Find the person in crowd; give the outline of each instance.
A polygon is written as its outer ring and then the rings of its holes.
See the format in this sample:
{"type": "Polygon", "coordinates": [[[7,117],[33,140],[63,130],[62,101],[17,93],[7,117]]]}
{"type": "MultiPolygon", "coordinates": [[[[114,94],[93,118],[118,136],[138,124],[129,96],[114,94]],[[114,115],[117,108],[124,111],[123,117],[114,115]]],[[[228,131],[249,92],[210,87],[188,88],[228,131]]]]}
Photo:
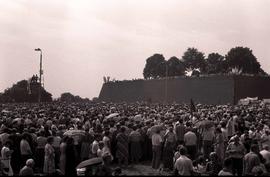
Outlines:
{"type": "Polygon", "coordinates": [[[206,167],[206,173],[210,175],[211,176],[217,176],[221,169],[222,169],[222,165],[219,163],[221,162],[217,153],[215,152],[211,152],[209,158],[210,156],[210,160],[211,161],[207,162],[206,167]]]}
{"type": "Polygon", "coordinates": [[[59,168],[62,174],[65,175],[66,167],[66,159],[68,154],[66,152],[67,145],[67,141],[69,137],[67,136],[66,136],[62,138],[60,146],[60,155],[59,164],[59,168]]]}
{"type": "Polygon", "coordinates": [[[179,176],[192,176],[194,173],[193,168],[193,164],[191,159],[190,159],[186,156],[187,154],[187,149],[185,147],[181,147],[179,151],[180,153],[180,157],[176,160],[175,165],[175,175],[177,176],[181,175],[179,176]]]}
{"type": "Polygon", "coordinates": [[[50,135],[47,139],[47,144],[45,146],[45,150],[44,148],[45,154],[44,160],[43,173],[45,173],[47,175],[51,175],[55,174],[56,170],[55,165],[55,151],[52,145],[53,143],[54,138],[51,136],[50,135]]]}
{"type": "MultiPolygon", "coordinates": [[[[213,151],[213,147],[215,135],[214,132],[213,127],[209,127],[211,126],[208,127],[207,126],[203,132],[203,136],[202,134],[203,140],[203,152],[204,150],[205,159],[209,159],[209,154],[213,151]]],[[[220,137],[221,136],[217,137],[220,138],[220,137]]]]}
{"type": "Polygon", "coordinates": [[[265,160],[266,165],[268,163],[270,163],[270,149],[268,145],[266,145],[262,148],[264,149],[260,151],[260,153],[263,157],[265,160]]]}
{"type": "Polygon", "coordinates": [[[233,165],[231,166],[233,167],[232,170],[234,175],[242,176],[243,170],[243,160],[245,153],[245,149],[244,145],[240,142],[240,140],[239,136],[235,136],[233,139],[233,142],[232,142],[228,145],[226,153],[227,153],[232,160],[233,165]]]}
{"type": "Polygon", "coordinates": [[[21,161],[20,146],[21,137],[19,133],[17,133],[17,129],[16,128],[12,128],[11,133],[9,137],[9,139],[11,142],[11,150],[13,150],[13,153],[11,155],[11,164],[13,171],[14,175],[18,175],[20,170],[21,161]]]}
{"type": "Polygon", "coordinates": [[[262,134],[261,139],[261,145],[262,147],[266,146],[270,147],[270,135],[269,130],[264,130],[266,131],[262,134]]]}
{"type": "Polygon", "coordinates": [[[186,132],[186,128],[183,123],[183,120],[181,119],[179,119],[178,123],[176,125],[174,130],[176,135],[177,145],[182,144],[184,144],[184,136],[186,132]]]}
{"type": "Polygon", "coordinates": [[[142,140],[141,134],[140,134],[136,125],[133,126],[133,131],[131,132],[129,136],[130,150],[130,159],[132,163],[138,163],[142,156],[141,143],[141,138],[142,140]]]}
{"type": "Polygon", "coordinates": [[[20,176],[34,176],[34,172],[33,167],[34,169],[34,164],[35,164],[33,159],[28,159],[26,162],[25,166],[20,170],[19,175],[20,176]]]}
{"type": "Polygon", "coordinates": [[[35,158],[36,164],[37,165],[35,165],[38,170],[38,171],[42,172],[44,164],[45,148],[45,147],[47,143],[47,138],[45,136],[45,131],[41,130],[38,134],[37,141],[36,154],[35,152],[36,156],[35,158]]]}
{"type": "Polygon", "coordinates": [[[224,143],[224,138],[222,134],[222,132],[220,128],[216,128],[215,133],[215,143],[214,143],[216,155],[218,156],[218,160],[222,162],[223,162],[225,154],[224,143]]]}
{"type": "Polygon", "coordinates": [[[121,131],[117,134],[116,139],[117,143],[116,148],[116,157],[118,160],[119,165],[123,164],[122,163],[127,166],[128,164],[129,155],[128,148],[129,148],[128,143],[128,137],[125,133],[126,130],[125,127],[121,127],[120,130],[121,131]]]}
{"type": "Polygon", "coordinates": [[[195,160],[195,158],[197,154],[197,137],[195,133],[193,132],[191,128],[187,128],[187,133],[185,133],[184,138],[184,144],[187,149],[188,154],[191,159],[194,160],[195,160]]]}
{"type": "Polygon", "coordinates": [[[91,150],[90,153],[89,157],[91,158],[98,157],[97,152],[99,148],[99,144],[100,136],[99,134],[95,134],[94,136],[94,140],[90,147],[91,150]]]}
{"type": "Polygon", "coordinates": [[[176,144],[176,137],[173,131],[173,127],[169,127],[169,129],[166,133],[164,137],[164,139],[165,145],[164,143],[163,159],[164,169],[174,170],[173,169],[174,164],[173,163],[174,151],[176,144]]]}
{"type": "Polygon", "coordinates": [[[77,163],[76,161],[77,157],[76,150],[74,144],[74,139],[70,137],[67,139],[66,152],[66,160],[65,173],[63,173],[67,176],[75,176],[76,174],[76,167],[77,163]]]}
{"type": "Polygon", "coordinates": [[[28,137],[26,133],[23,133],[22,138],[20,142],[20,146],[21,160],[21,166],[23,167],[27,160],[28,159],[32,158],[33,152],[32,154],[32,150],[29,143],[28,137]]]}
{"type": "Polygon", "coordinates": [[[5,141],[5,142],[1,150],[1,163],[4,175],[9,176],[13,176],[13,170],[11,164],[11,155],[13,152],[14,151],[10,149],[11,143],[10,141],[5,141]]]}
{"type": "MultiPolygon", "coordinates": [[[[57,131],[56,126],[52,131],[53,143],[52,145],[55,151],[55,165],[56,169],[59,169],[59,164],[60,154],[60,150],[61,138],[58,134],[57,136],[57,131]]],[[[52,127],[54,127],[53,125],[52,127]]]]}
{"type": "Polygon", "coordinates": [[[89,132],[89,125],[88,125],[84,127],[85,134],[82,138],[81,153],[81,161],[87,160],[89,158],[90,150],[91,150],[90,147],[93,142],[94,139],[93,134],[92,136],[89,132]]]}
{"type": "Polygon", "coordinates": [[[243,175],[252,175],[252,170],[255,166],[259,166],[260,164],[260,160],[258,155],[259,151],[259,149],[258,145],[254,144],[251,147],[250,152],[244,156],[243,165],[243,175]]]}
{"type": "Polygon", "coordinates": [[[113,172],[112,168],[111,167],[111,163],[112,159],[111,158],[111,154],[105,153],[102,157],[103,161],[102,165],[98,168],[96,173],[95,176],[112,176],[113,172]]]}
{"type": "Polygon", "coordinates": [[[161,156],[162,146],[162,142],[163,142],[162,138],[160,134],[160,129],[157,129],[152,136],[152,153],[153,151],[152,160],[152,168],[155,169],[159,169],[160,167],[161,156]]]}
{"type": "Polygon", "coordinates": [[[232,170],[233,160],[230,158],[226,158],[224,161],[224,166],[222,170],[218,173],[218,176],[234,176],[232,170]]]}

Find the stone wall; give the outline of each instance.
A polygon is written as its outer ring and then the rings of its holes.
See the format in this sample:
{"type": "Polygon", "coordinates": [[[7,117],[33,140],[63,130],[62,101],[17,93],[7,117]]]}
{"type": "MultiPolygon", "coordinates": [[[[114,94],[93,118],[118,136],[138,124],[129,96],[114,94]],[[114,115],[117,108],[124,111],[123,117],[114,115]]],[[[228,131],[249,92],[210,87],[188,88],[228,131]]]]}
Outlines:
{"type": "MultiPolygon", "coordinates": [[[[180,103],[184,102],[189,103],[191,98],[197,103],[212,104],[233,103],[234,99],[233,94],[234,96],[233,78],[226,76],[211,76],[207,77],[185,77],[169,79],[167,81],[167,102],[176,102],[180,103]]],[[[124,81],[104,83],[100,93],[99,98],[102,101],[120,102],[123,101],[131,102],[142,101],[158,102],[162,103],[166,101],[166,79],[157,79],[155,80],[146,80],[124,81]]]]}

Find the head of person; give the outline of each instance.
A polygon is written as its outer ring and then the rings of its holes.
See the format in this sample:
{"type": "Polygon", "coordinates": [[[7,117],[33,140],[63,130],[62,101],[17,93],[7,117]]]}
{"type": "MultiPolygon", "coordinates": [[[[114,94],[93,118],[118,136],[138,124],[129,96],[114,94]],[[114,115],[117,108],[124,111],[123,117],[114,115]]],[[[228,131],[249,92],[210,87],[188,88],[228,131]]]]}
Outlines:
{"type": "Polygon", "coordinates": [[[218,159],[217,153],[215,152],[211,152],[209,156],[211,161],[217,161],[218,159]]]}
{"type": "Polygon", "coordinates": [[[219,128],[216,128],[215,133],[217,134],[221,134],[222,133],[221,128],[217,127],[219,128]]]}
{"type": "Polygon", "coordinates": [[[232,159],[230,158],[226,158],[224,161],[224,168],[231,169],[232,167],[232,159]]]}
{"type": "Polygon", "coordinates": [[[26,166],[30,168],[33,168],[35,163],[34,164],[34,160],[32,159],[28,159],[26,162],[26,166]]]}
{"type": "Polygon", "coordinates": [[[53,144],[54,138],[51,136],[47,138],[47,143],[49,144],[53,144]]]}
{"type": "Polygon", "coordinates": [[[262,148],[265,150],[269,151],[269,147],[270,146],[266,145],[262,148]]]}
{"type": "Polygon", "coordinates": [[[251,148],[250,150],[255,153],[259,153],[259,146],[257,144],[253,144],[252,143],[251,148]]]}
{"type": "Polygon", "coordinates": [[[112,159],[110,154],[108,153],[106,153],[102,155],[103,162],[105,165],[109,165],[111,163],[112,159]]]}
{"type": "Polygon", "coordinates": [[[99,141],[98,144],[99,144],[99,148],[102,149],[105,145],[103,141],[99,141]]]}
{"type": "Polygon", "coordinates": [[[120,132],[125,133],[126,129],[125,127],[121,127],[120,130],[120,132]]]}
{"type": "Polygon", "coordinates": [[[187,154],[187,150],[183,145],[182,148],[181,146],[179,150],[180,154],[181,155],[186,155],[187,154]]]}

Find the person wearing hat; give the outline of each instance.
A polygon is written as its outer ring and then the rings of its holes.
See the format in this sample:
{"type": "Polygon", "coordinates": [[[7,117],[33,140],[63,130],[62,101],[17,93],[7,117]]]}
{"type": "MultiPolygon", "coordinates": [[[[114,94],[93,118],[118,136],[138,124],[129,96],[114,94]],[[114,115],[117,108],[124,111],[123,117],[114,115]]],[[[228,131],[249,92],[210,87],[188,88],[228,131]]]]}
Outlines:
{"type": "Polygon", "coordinates": [[[244,145],[240,142],[240,139],[238,135],[234,137],[232,142],[228,145],[226,152],[232,160],[233,165],[231,166],[233,167],[232,170],[234,175],[239,174],[237,175],[242,175],[243,171],[243,159],[246,152],[244,145]]]}
{"type": "Polygon", "coordinates": [[[33,170],[34,164],[34,160],[32,159],[28,159],[26,162],[25,166],[20,170],[19,176],[34,176],[34,172],[33,170]]]}

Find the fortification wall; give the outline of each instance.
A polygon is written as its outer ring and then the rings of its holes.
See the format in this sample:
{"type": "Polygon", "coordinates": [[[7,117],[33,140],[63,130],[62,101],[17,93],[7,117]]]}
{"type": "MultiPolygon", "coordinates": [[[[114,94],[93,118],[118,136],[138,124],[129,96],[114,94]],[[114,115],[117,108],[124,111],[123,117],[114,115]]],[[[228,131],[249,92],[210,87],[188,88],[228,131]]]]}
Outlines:
{"type": "Polygon", "coordinates": [[[235,97],[234,99],[236,104],[241,98],[251,97],[258,97],[258,99],[270,98],[270,77],[266,77],[254,76],[253,77],[249,76],[234,76],[235,86],[235,97]]]}
{"type": "MultiPolygon", "coordinates": [[[[197,103],[210,104],[220,104],[233,103],[234,99],[234,83],[232,77],[224,76],[214,76],[210,77],[185,77],[169,79],[167,81],[167,102],[176,102],[180,103],[184,102],[189,103],[191,98],[197,103]]],[[[122,101],[132,102],[139,101],[144,101],[159,102],[161,103],[166,101],[166,79],[158,79],[156,80],[146,80],[128,81],[114,82],[104,83],[99,96],[99,99],[103,101],[121,102],[122,101]]]]}

